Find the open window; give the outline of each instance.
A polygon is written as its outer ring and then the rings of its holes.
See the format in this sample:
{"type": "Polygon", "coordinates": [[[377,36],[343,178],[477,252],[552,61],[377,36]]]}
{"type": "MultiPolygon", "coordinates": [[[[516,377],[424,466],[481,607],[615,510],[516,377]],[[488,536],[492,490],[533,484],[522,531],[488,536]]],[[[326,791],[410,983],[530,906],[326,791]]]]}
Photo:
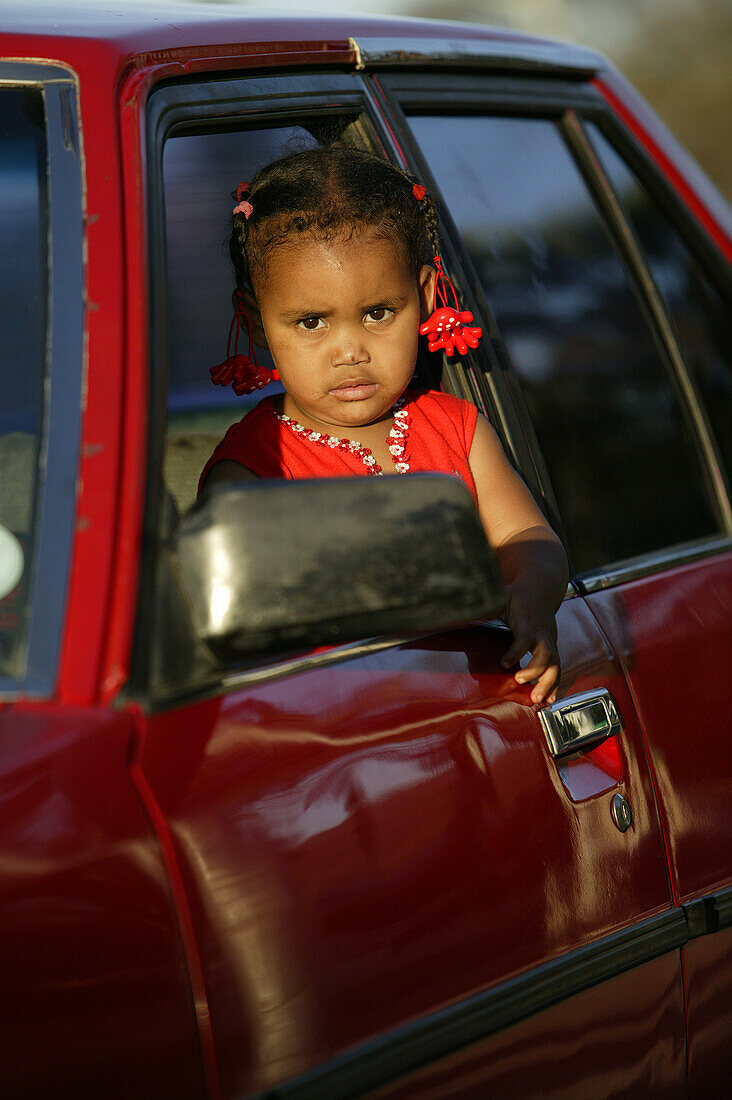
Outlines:
{"type": "MultiPolygon", "coordinates": [[[[227,337],[232,315],[232,296],[236,283],[228,248],[234,194],[239,181],[251,179],[260,168],[289,153],[337,143],[374,151],[383,151],[364,106],[320,105],[315,112],[306,103],[300,111],[260,113],[223,126],[220,117],[205,127],[200,122],[177,126],[163,144],[162,160],[169,329],[169,378],[167,397],[164,468],[165,484],[180,514],[195,500],[199,475],[209,456],[230,425],[242,418],[263,392],[239,398],[230,388],[213,386],[208,369],[226,357],[227,337]]],[[[257,348],[258,360],[268,366],[272,363],[267,351],[257,348]]],[[[248,351],[245,332],[240,338],[240,351],[248,351]]],[[[275,382],[264,393],[281,388],[275,382]]]]}
{"type": "Polygon", "coordinates": [[[206,693],[279,661],[323,660],[314,647],[338,648],[347,643],[393,645],[400,633],[428,630],[498,613],[503,601],[502,581],[467,490],[454,479],[428,474],[415,478],[347,479],[326,482],[220,485],[196,502],[197,483],[206,461],[231,424],[241,419],[264,391],[243,398],[212,384],[208,370],[225,358],[236,278],[227,247],[237,184],[287,152],[339,143],[387,156],[358,76],[329,75],[167,85],[152,96],[148,109],[152,317],[152,384],[148,543],[156,564],[142,573],[134,681],[161,706],[191,694],[206,693]],[[336,576],[358,576],[359,583],[332,587],[336,576]]]}

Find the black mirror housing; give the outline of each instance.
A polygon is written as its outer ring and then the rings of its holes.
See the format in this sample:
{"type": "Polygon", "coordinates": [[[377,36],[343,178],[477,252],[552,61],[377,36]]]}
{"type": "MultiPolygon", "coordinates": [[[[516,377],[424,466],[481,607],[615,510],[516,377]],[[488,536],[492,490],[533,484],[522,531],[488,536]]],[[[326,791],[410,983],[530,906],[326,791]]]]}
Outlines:
{"type": "Polygon", "coordinates": [[[246,658],[341,643],[367,637],[438,629],[501,613],[506,596],[499,569],[468,491],[459,479],[437,474],[284,481],[215,483],[191,508],[170,538],[167,553],[196,636],[224,666],[246,658]]]}

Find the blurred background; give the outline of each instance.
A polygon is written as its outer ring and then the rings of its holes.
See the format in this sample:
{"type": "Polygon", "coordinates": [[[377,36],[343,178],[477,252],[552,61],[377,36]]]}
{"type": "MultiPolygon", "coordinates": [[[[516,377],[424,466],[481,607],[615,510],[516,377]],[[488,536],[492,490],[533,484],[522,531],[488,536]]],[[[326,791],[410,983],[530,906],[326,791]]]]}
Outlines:
{"type": "MultiPolygon", "coordinates": [[[[729,119],[732,102],[732,0],[288,0],[271,5],[279,11],[330,11],[440,18],[509,27],[540,35],[567,39],[598,49],[615,62],[698,161],[728,201],[732,201],[732,148],[729,119]]],[[[235,5],[263,8],[269,6],[261,0],[227,0],[235,5]]]]}

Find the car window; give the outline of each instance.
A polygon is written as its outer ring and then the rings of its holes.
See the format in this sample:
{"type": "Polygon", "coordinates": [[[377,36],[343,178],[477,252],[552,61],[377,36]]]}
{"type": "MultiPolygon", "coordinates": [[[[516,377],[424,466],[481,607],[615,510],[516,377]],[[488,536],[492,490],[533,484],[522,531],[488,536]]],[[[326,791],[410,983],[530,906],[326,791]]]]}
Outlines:
{"type": "MultiPolygon", "coordinates": [[[[278,382],[249,396],[237,397],[231,388],[212,385],[208,369],[225,359],[235,278],[228,250],[232,209],[236,202],[232,195],[240,181],[249,180],[262,167],[281,156],[335,140],[362,146],[369,143],[369,126],[362,113],[332,121],[327,118],[237,132],[180,135],[165,142],[163,159],[170,328],[170,374],[165,469],[165,483],[181,513],[193,502],[201,469],[226,430],[266,393],[282,389],[278,382]]],[[[271,367],[269,353],[257,348],[257,361],[271,367]]],[[[240,337],[239,351],[249,352],[245,331],[240,337]]]]}
{"type": "Polygon", "coordinates": [[[43,99],[39,91],[22,88],[0,88],[0,249],[3,259],[0,268],[0,464],[2,475],[0,482],[0,675],[20,677],[28,622],[27,606],[34,537],[35,506],[38,488],[39,452],[42,428],[47,324],[46,146],[43,99]]]}
{"type": "Polygon", "coordinates": [[[410,124],[466,246],[517,373],[562,514],[575,570],[582,572],[715,532],[716,525],[693,433],[618,253],[555,123],[547,119],[481,116],[453,117],[432,115],[410,117],[410,124]]]}
{"type": "Polygon", "coordinates": [[[728,295],[712,282],[710,275],[675,227],[596,125],[589,125],[587,129],[594,146],[643,247],[647,261],[665,304],[681,354],[703,400],[728,471],[732,471],[732,304],[728,295]]]}

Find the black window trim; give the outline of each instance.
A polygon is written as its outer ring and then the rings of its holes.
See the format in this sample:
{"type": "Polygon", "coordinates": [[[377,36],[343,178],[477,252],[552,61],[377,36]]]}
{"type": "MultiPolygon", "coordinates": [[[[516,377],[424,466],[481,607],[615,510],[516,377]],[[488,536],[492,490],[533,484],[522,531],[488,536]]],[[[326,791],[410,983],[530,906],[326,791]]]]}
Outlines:
{"type": "Polygon", "coordinates": [[[67,66],[39,61],[0,61],[0,89],[4,86],[37,88],[43,93],[46,129],[48,214],[46,224],[48,244],[47,329],[43,424],[38,466],[42,473],[38,486],[29,603],[30,611],[22,674],[0,679],[0,697],[48,698],[54,694],[66,611],[75,522],[82,407],[82,386],[86,371],[86,348],[84,336],[84,265],[85,209],[83,177],[84,159],[79,124],[79,91],[77,75],[67,66]]]}
{"type": "MultiPolygon", "coordinates": [[[[502,361],[548,516],[563,541],[570,559],[571,577],[578,591],[585,593],[631,580],[724,550],[732,540],[732,510],[723,465],[702,404],[673,337],[670,322],[633,231],[580,123],[567,123],[568,117],[615,125],[605,99],[594,85],[578,86],[567,81],[542,80],[530,82],[525,78],[477,77],[454,74],[380,73],[378,80],[404,143],[437,196],[441,194],[409,128],[408,115],[421,115],[459,109],[461,114],[494,114],[551,119],[556,123],[613,241],[622,243],[622,258],[639,301],[681,401],[683,412],[690,422],[692,440],[701,459],[710,502],[722,529],[705,538],[653,551],[625,561],[617,561],[580,574],[572,569],[571,553],[549,474],[518,383],[516,372],[474,271],[470,271],[467,282],[475,294],[480,315],[491,318],[491,338],[502,361]]],[[[718,274],[723,260],[695,219],[685,238],[696,253],[702,252],[718,274]]],[[[666,204],[676,227],[685,208],[678,198],[666,196],[666,204]]],[[[443,201],[440,212],[455,241],[461,240],[443,201]]],[[[643,179],[651,171],[646,161],[643,179]]],[[[460,251],[463,264],[470,262],[460,251]]]]}
{"type": "Polygon", "coordinates": [[[359,67],[369,70],[403,70],[410,68],[466,71],[482,73],[518,73],[583,80],[593,76],[606,64],[601,54],[585,46],[558,41],[525,38],[519,42],[510,32],[503,34],[491,32],[489,37],[410,38],[406,36],[373,38],[359,34],[357,39],[352,40],[357,51],[359,67]]]}
{"type": "Polygon", "coordinates": [[[723,535],[732,535],[732,510],[723,461],[697,387],[686,367],[661,296],[645,257],[644,250],[623,210],[619,199],[593,148],[589,137],[575,112],[570,110],[563,115],[560,125],[564,138],[595,201],[610,228],[622,260],[636,289],[638,297],[647,314],[657,345],[674,384],[692,437],[699,452],[711,502],[723,535]]]}

